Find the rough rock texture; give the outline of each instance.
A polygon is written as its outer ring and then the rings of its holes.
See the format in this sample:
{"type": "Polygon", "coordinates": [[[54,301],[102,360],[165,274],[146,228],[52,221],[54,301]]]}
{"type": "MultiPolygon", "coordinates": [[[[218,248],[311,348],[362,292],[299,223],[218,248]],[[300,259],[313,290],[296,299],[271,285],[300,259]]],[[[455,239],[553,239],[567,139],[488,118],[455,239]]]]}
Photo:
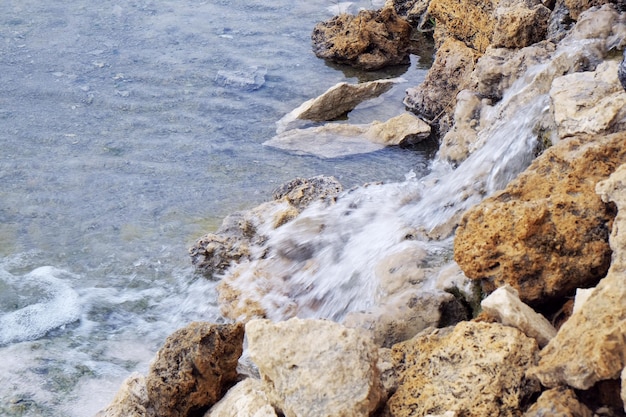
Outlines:
{"type": "Polygon", "coordinates": [[[483,312],[493,317],[502,324],[515,327],[520,330],[529,337],[535,338],[540,348],[544,346],[556,335],[556,330],[548,320],[542,315],[534,311],[527,305],[521,302],[517,293],[511,286],[505,285],[492,293],[481,302],[483,312]]]}
{"type": "Polygon", "coordinates": [[[273,229],[295,218],[306,206],[315,201],[323,201],[329,203],[344,189],[334,177],[317,176],[309,179],[297,178],[280,186],[274,194],[274,201],[262,204],[252,210],[234,213],[226,217],[217,231],[206,235],[199,239],[189,250],[193,265],[199,270],[208,274],[221,273],[234,262],[240,262],[249,258],[251,247],[262,244],[267,238],[266,231],[273,229]]]}
{"type": "Polygon", "coordinates": [[[504,189],[466,212],[457,230],[454,249],[456,261],[469,278],[482,280],[483,290],[488,293],[507,283],[516,289],[524,302],[536,304],[548,302],[550,298],[574,295],[575,288],[594,286],[605,274],[609,267],[611,252],[608,243],[608,236],[614,215],[612,206],[601,201],[595,193],[595,183],[606,178],[620,165],[626,161],[626,132],[595,138],[583,137],[566,139],[553,146],[535,160],[527,170],[521,174],[504,189]]]}
{"type": "Polygon", "coordinates": [[[551,11],[538,0],[521,2],[516,0],[500,0],[499,4],[494,13],[496,22],[490,45],[497,48],[522,48],[543,40],[546,37],[551,11]]]}
{"type": "Polygon", "coordinates": [[[583,12],[594,6],[600,6],[609,3],[615,3],[620,4],[620,2],[623,7],[624,3],[622,0],[563,0],[564,4],[568,8],[570,16],[573,20],[578,20],[582,12],[583,12]]]}
{"type": "Polygon", "coordinates": [[[363,334],[330,321],[291,319],[285,322],[273,323],[267,320],[251,320],[246,326],[250,356],[259,369],[265,390],[272,402],[286,417],[367,416],[376,409],[384,395],[377,366],[378,348],[363,334]]]}
{"type": "Polygon", "coordinates": [[[598,183],[597,190],[605,202],[613,201],[619,209],[610,237],[611,246],[614,250],[611,267],[606,277],[602,279],[588,299],[582,306],[560,329],[556,336],[541,352],[539,365],[529,370],[528,374],[539,379],[544,386],[551,387],[565,384],[578,389],[588,389],[599,381],[619,378],[626,364],[626,282],[624,278],[626,271],[626,234],[624,234],[626,217],[626,166],[622,165],[606,180],[598,183]]]}
{"type": "Polygon", "coordinates": [[[626,412],[626,369],[625,367],[623,371],[622,371],[620,380],[621,384],[620,396],[622,401],[624,404],[624,409],[626,412]]]}
{"type": "Polygon", "coordinates": [[[276,413],[263,389],[261,381],[253,378],[247,378],[230,389],[225,396],[210,409],[203,417],[277,417],[276,413]]]}
{"type": "Polygon", "coordinates": [[[315,27],[312,34],[313,49],[316,55],[321,58],[367,70],[375,70],[390,65],[405,64],[409,62],[411,26],[407,21],[399,17],[392,6],[378,11],[365,10],[361,11],[355,16],[346,14],[338,15],[328,21],[318,23],[315,27]]]}
{"type": "Polygon", "coordinates": [[[138,373],[133,373],[124,381],[118,392],[109,406],[103,410],[97,413],[95,417],[126,417],[130,416],[137,417],[149,417],[148,410],[149,399],[144,376],[138,373]]]}
{"type": "Polygon", "coordinates": [[[624,56],[622,60],[619,65],[618,72],[618,78],[623,89],[626,90],[626,49],[624,49],[623,56],[624,56]]]}
{"type": "Polygon", "coordinates": [[[580,402],[573,391],[565,387],[560,387],[543,392],[536,402],[523,415],[523,417],[544,417],[548,416],[569,417],[593,417],[593,412],[586,406],[580,402]]]}
{"type": "Polygon", "coordinates": [[[550,92],[554,115],[558,130],[559,137],[562,138],[583,133],[605,133],[626,130],[626,93],[618,81],[618,61],[604,61],[593,71],[582,72],[565,75],[554,80],[550,92]]]}
{"type": "Polygon", "coordinates": [[[220,325],[201,322],[194,322],[177,331],[168,337],[151,365],[146,381],[150,406],[156,416],[163,417],[184,417],[208,408],[220,399],[224,390],[235,381],[237,374],[236,368],[243,349],[244,328],[241,323],[220,325]]]}
{"type": "Polygon", "coordinates": [[[422,416],[453,411],[463,416],[519,416],[521,406],[528,397],[540,388],[535,381],[526,379],[524,375],[525,369],[536,362],[538,349],[535,340],[527,337],[517,329],[496,323],[462,322],[452,329],[438,330],[431,333],[425,332],[408,341],[393,346],[394,359],[399,373],[399,387],[388,403],[390,414],[395,417],[422,416]]]}

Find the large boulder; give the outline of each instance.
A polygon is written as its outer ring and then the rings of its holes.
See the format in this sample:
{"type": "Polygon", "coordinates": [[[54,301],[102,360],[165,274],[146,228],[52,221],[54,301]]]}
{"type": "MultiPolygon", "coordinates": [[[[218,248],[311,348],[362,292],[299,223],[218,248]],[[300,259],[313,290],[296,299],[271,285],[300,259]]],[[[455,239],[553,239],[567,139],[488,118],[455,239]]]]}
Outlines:
{"type": "Polygon", "coordinates": [[[418,417],[443,414],[451,411],[463,416],[519,416],[521,405],[540,388],[536,382],[525,377],[525,370],[536,362],[538,350],[535,340],[527,337],[517,329],[496,323],[463,322],[451,329],[442,329],[419,335],[408,341],[393,346],[394,359],[399,375],[399,387],[388,403],[389,411],[393,417],[418,417]]]}
{"type": "Polygon", "coordinates": [[[548,8],[543,5],[540,0],[528,0],[524,1],[514,0],[500,0],[497,7],[494,12],[494,17],[496,21],[491,41],[492,46],[498,48],[522,48],[541,41],[546,37],[548,30],[548,25],[551,12],[548,8]]]}
{"type": "Polygon", "coordinates": [[[246,326],[250,357],[258,367],[264,385],[264,389],[273,404],[287,417],[369,416],[379,405],[384,396],[378,368],[378,349],[370,339],[357,330],[349,329],[331,321],[291,319],[285,322],[273,323],[268,320],[251,320],[246,326]]]}
{"type": "Polygon", "coordinates": [[[186,327],[177,331],[168,337],[152,363],[146,379],[150,412],[160,417],[184,417],[207,409],[219,400],[224,392],[237,378],[237,364],[243,350],[244,327],[241,323],[220,325],[202,322],[193,322],[186,327]]]}
{"type": "Polygon", "coordinates": [[[626,282],[625,278],[626,266],[626,232],[626,166],[622,165],[608,179],[597,184],[597,191],[605,202],[612,202],[617,205],[618,211],[612,230],[610,241],[613,252],[611,268],[579,310],[562,326],[554,339],[541,351],[539,364],[528,372],[530,376],[538,378],[544,386],[551,387],[566,385],[583,390],[588,389],[599,381],[619,379],[626,364],[626,282]]]}
{"type": "Polygon", "coordinates": [[[405,64],[409,63],[409,55],[411,42],[410,37],[413,28],[408,22],[397,15],[392,5],[379,11],[363,10],[356,15],[343,14],[336,16],[328,21],[318,23],[315,27],[312,34],[313,50],[318,57],[342,64],[346,64],[366,70],[376,70],[390,65],[405,64]]]}
{"type": "Polygon", "coordinates": [[[523,301],[534,304],[545,303],[551,298],[573,296],[575,288],[594,286],[606,273],[610,264],[611,250],[607,240],[614,216],[613,206],[600,200],[595,191],[595,184],[609,176],[617,167],[626,161],[626,131],[617,134],[596,138],[580,137],[563,140],[550,148],[533,162],[530,167],[504,189],[466,212],[457,230],[454,248],[455,260],[469,278],[481,280],[484,292],[489,293],[506,283],[515,288],[523,301]]]}

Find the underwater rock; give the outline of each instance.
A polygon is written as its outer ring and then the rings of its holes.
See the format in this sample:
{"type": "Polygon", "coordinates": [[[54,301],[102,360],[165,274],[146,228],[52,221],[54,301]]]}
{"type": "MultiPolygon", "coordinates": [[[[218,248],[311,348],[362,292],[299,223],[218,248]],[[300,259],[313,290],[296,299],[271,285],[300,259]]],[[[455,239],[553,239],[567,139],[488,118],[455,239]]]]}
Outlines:
{"type": "Polygon", "coordinates": [[[234,70],[236,71],[219,70],[215,78],[215,81],[217,85],[238,89],[244,91],[253,91],[262,87],[265,82],[265,76],[267,72],[266,68],[257,66],[253,66],[245,70],[234,70]]]}
{"type": "Polygon", "coordinates": [[[484,292],[489,293],[507,283],[517,290],[522,301],[535,305],[545,303],[552,299],[573,295],[576,288],[593,286],[605,275],[610,263],[611,251],[607,240],[614,215],[612,206],[601,201],[595,192],[595,183],[606,178],[620,165],[626,162],[625,132],[602,137],[581,137],[565,139],[548,149],[503,190],[486,199],[466,212],[457,230],[454,247],[455,259],[468,278],[481,280],[484,292]]]}
{"type": "Polygon", "coordinates": [[[228,391],[225,396],[210,409],[203,417],[276,417],[277,415],[274,409],[271,405],[267,396],[263,390],[263,386],[260,380],[252,378],[247,378],[237,384],[228,391]]]}
{"type": "Polygon", "coordinates": [[[366,70],[375,70],[387,66],[409,63],[411,25],[405,20],[399,17],[391,5],[379,11],[363,10],[356,15],[341,14],[327,21],[318,23],[315,27],[312,34],[313,51],[318,57],[342,64],[346,64],[366,70]]]}
{"type": "Polygon", "coordinates": [[[393,355],[399,378],[399,387],[387,403],[391,415],[395,417],[423,416],[453,411],[465,416],[518,416],[522,405],[531,395],[539,390],[539,384],[535,381],[527,379],[524,374],[527,367],[536,363],[538,350],[536,341],[514,328],[495,323],[461,322],[453,328],[439,329],[430,332],[426,331],[410,340],[393,346],[393,355]]]}
{"type": "Polygon", "coordinates": [[[543,417],[547,416],[580,417],[593,417],[594,413],[586,406],[579,401],[574,391],[566,387],[553,388],[542,393],[535,403],[523,414],[523,417],[543,417]]]}
{"type": "Polygon", "coordinates": [[[153,415],[148,413],[149,401],[145,378],[144,376],[138,373],[132,373],[123,383],[109,406],[103,410],[97,413],[95,417],[126,417],[130,416],[137,417],[149,417],[153,415]]]}
{"type": "Polygon", "coordinates": [[[323,417],[327,416],[366,417],[377,408],[384,395],[377,366],[378,350],[371,340],[360,332],[329,321],[292,319],[276,324],[268,320],[252,320],[246,326],[250,357],[259,369],[266,393],[276,407],[287,417],[323,417]]]}
{"type": "Polygon", "coordinates": [[[241,323],[220,325],[201,322],[194,322],[177,331],[168,337],[152,363],[146,381],[150,407],[158,417],[173,417],[186,416],[190,413],[208,409],[220,399],[224,390],[236,380],[238,360],[243,350],[244,327],[241,323]]]}
{"type": "MultiPolygon", "coordinates": [[[[610,242],[613,253],[611,266],[606,277],[601,280],[582,307],[565,322],[553,340],[541,351],[539,364],[528,371],[529,376],[538,378],[545,387],[554,387],[565,384],[578,389],[587,390],[599,381],[619,378],[626,364],[624,353],[626,349],[626,282],[623,277],[626,266],[626,233],[626,165],[621,165],[607,180],[599,182],[595,188],[605,203],[614,202],[618,210],[611,233],[610,242]]],[[[622,132],[619,136],[623,145],[626,134],[622,132]]]]}

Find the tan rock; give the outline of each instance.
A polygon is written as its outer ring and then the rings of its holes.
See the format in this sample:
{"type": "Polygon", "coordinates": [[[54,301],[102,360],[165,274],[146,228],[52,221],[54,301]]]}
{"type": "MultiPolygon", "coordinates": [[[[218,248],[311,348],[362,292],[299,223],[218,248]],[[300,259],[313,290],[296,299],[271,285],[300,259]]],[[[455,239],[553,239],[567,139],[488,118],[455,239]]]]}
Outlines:
{"type": "Polygon", "coordinates": [[[620,381],[621,379],[621,385],[620,396],[624,405],[624,409],[626,412],[626,368],[622,371],[620,381]]]}
{"type": "Polygon", "coordinates": [[[133,373],[125,380],[111,403],[108,407],[96,414],[96,417],[147,417],[152,416],[148,412],[149,399],[144,376],[138,373],[133,373]]]}
{"type": "Polygon", "coordinates": [[[384,395],[377,366],[378,348],[363,334],[330,321],[291,319],[285,322],[273,323],[267,320],[251,320],[246,326],[250,357],[258,367],[266,391],[273,404],[287,417],[368,416],[376,409],[384,395]]]}
{"type": "Polygon", "coordinates": [[[408,341],[393,346],[394,360],[399,371],[399,387],[388,403],[391,414],[396,417],[435,415],[451,411],[464,416],[518,416],[522,405],[527,398],[539,389],[538,384],[524,377],[525,369],[536,362],[538,348],[535,340],[527,337],[517,329],[496,323],[461,322],[453,329],[439,330],[429,333],[425,332],[408,341]]]}
{"type": "Polygon", "coordinates": [[[520,300],[517,291],[508,285],[499,288],[492,293],[481,302],[483,312],[495,318],[501,323],[505,325],[512,326],[520,330],[529,337],[534,338],[540,347],[545,346],[556,334],[556,330],[548,320],[542,315],[536,312],[531,308],[520,300]]]}
{"type": "Polygon", "coordinates": [[[595,193],[595,183],[608,177],[615,168],[626,161],[625,132],[596,138],[573,138],[564,140],[553,146],[536,159],[526,171],[521,174],[504,189],[466,212],[456,232],[455,245],[455,259],[468,278],[481,280],[484,291],[488,293],[507,283],[517,290],[522,301],[536,304],[555,297],[572,296],[576,288],[592,286],[605,275],[609,265],[611,253],[608,243],[608,236],[614,214],[611,206],[603,203],[595,193]]]}
{"type": "Polygon", "coordinates": [[[626,166],[622,165],[606,180],[598,183],[596,189],[605,202],[613,201],[619,209],[610,237],[611,247],[614,250],[611,267],[606,277],[602,279],[580,310],[575,313],[562,326],[554,339],[542,350],[539,364],[527,372],[530,376],[538,378],[544,386],[551,387],[566,384],[577,389],[588,389],[599,381],[619,378],[626,364],[626,285],[624,279],[626,268],[626,255],[623,249],[626,244],[626,236],[623,232],[626,218],[626,166]]]}
{"type": "Polygon", "coordinates": [[[274,409],[271,405],[263,389],[261,381],[253,378],[247,378],[237,384],[228,391],[226,395],[209,410],[203,417],[276,417],[277,415],[274,409]]]}
{"type": "Polygon", "coordinates": [[[168,337],[152,363],[146,381],[150,407],[158,417],[170,417],[186,416],[191,412],[195,412],[210,407],[220,399],[223,391],[237,378],[237,364],[243,349],[244,326],[240,323],[220,325],[200,322],[193,322],[186,327],[177,331],[168,337]]]}
{"type": "Polygon", "coordinates": [[[565,387],[559,387],[543,392],[537,400],[523,415],[523,417],[542,417],[549,416],[572,417],[593,417],[594,413],[584,404],[580,403],[573,390],[565,387]]]}
{"type": "Polygon", "coordinates": [[[610,0],[563,0],[570,13],[570,17],[575,20],[578,20],[582,12],[583,12],[594,6],[599,6],[613,2],[610,0]]]}
{"type": "Polygon", "coordinates": [[[499,4],[494,12],[494,16],[496,21],[491,41],[492,46],[498,48],[522,48],[541,41],[546,37],[548,27],[548,23],[551,11],[538,0],[519,2],[521,1],[500,0],[499,4]]]}

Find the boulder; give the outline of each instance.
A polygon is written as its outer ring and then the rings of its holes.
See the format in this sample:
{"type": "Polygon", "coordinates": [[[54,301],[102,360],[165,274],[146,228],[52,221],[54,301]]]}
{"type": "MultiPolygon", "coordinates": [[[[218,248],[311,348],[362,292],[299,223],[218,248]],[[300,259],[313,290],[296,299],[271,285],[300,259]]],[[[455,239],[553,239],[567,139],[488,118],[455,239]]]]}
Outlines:
{"type": "Polygon", "coordinates": [[[523,417],[540,417],[551,416],[574,417],[593,417],[594,413],[586,406],[579,401],[574,391],[566,387],[559,387],[543,392],[537,400],[523,415],[523,417]]]}
{"type": "Polygon", "coordinates": [[[371,340],[360,332],[330,321],[291,319],[285,322],[273,323],[268,320],[253,320],[247,323],[246,328],[250,357],[258,367],[266,393],[272,402],[286,417],[369,416],[378,406],[384,395],[377,366],[378,350],[371,340]]]}
{"type": "Polygon", "coordinates": [[[375,70],[391,65],[405,64],[409,63],[409,55],[411,43],[410,38],[412,27],[408,22],[397,15],[392,5],[379,11],[363,10],[356,15],[341,14],[328,21],[318,23],[314,28],[312,35],[313,51],[318,57],[342,64],[346,64],[366,70],[375,70]]]}
{"type": "Polygon", "coordinates": [[[237,378],[237,364],[243,350],[244,327],[241,323],[220,325],[201,322],[194,322],[177,331],[168,337],[152,363],[146,380],[150,409],[158,417],[184,417],[207,409],[218,401],[224,392],[237,378]]]}
{"type": "Polygon", "coordinates": [[[125,380],[109,406],[103,410],[97,413],[95,417],[150,417],[153,415],[148,413],[149,399],[146,384],[145,377],[138,373],[133,373],[125,380]]]}
{"type": "Polygon", "coordinates": [[[225,396],[210,409],[203,417],[277,417],[276,413],[263,389],[261,381],[253,378],[247,378],[230,389],[225,396]]]}
{"type": "Polygon", "coordinates": [[[546,38],[551,10],[543,5],[539,0],[527,0],[521,2],[517,0],[500,0],[494,12],[494,17],[496,21],[493,34],[491,40],[491,46],[498,48],[522,48],[541,41],[546,38]]]}
{"type": "Polygon", "coordinates": [[[606,277],[602,279],[585,303],[563,325],[557,334],[541,352],[539,364],[528,371],[529,376],[538,378],[545,387],[553,387],[567,385],[584,391],[600,381],[618,379],[626,365],[626,287],[624,275],[626,269],[626,252],[623,250],[626,244],[625,224],[626,218],[626,166],[622,165],[606,180],[598,183],[596,188],[603,201],[616,203],[618,210],[609,240],[614,251],[611,266],[606,277]]]}
{"type": "Polygon", "coordinates": [[[535,341],[514,328],[495,323],[461,322],[453,328],[426,331],[408,341],[393,346],[393,354],[399,377],[399,386],[388,402],[390,414],[395,417],[436,415],[451,411],[463,416],[518,416],[522,405],[539,387],[536,382],[525,377],[525,370],[536,362],[538,349],[535,341]]]}
{"type": "Polygon", "coordinates": [[[484,292],[489,293],[507,283],[518,291],[522,301],[535,305],[557,298],[573,295],[576,288],[594,286],[606,273],[610,263],[611,251],[607,240],[614,216],[614,207],[601,201],[595,192],[595,184],[610,175],[617,167],[626,161],[626,132],[601,137],[579,137],[562,140],[547,150],[503,190],[486,199],[466,212],[457,230],[454,245],[454,258],[469,278],[481,281],[484,292]]]}

